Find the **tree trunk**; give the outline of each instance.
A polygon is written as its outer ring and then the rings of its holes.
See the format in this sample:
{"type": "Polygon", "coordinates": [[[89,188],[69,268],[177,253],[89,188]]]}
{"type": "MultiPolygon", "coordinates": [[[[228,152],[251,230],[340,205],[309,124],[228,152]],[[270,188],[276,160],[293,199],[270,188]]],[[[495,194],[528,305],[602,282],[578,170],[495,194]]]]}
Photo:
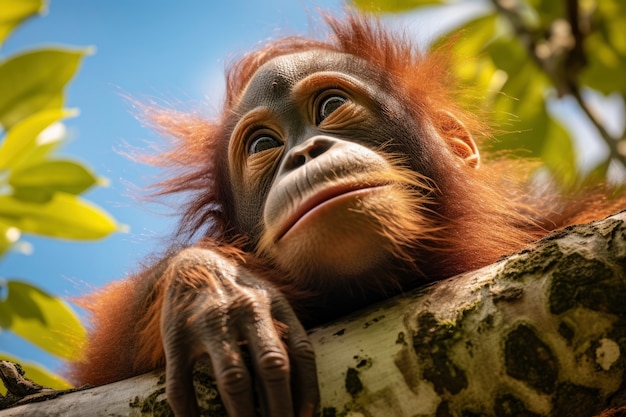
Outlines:
{"type": "MultiPolygon", "coordinates": [[[[626,252],[626,211],[605,220],[556,232],[538,242],[529,249],[488,267],[445,280],[389,300],[310,332],[317,354],[322,416],[431,416],[436,417],[469,416],[591,416],[608,407],[626,404],[626,252]]],[[[164,378],[161,371],[105,386],[66,394],[45,403],[26,404],[0,411],[0,417],[29,416],[169,416],[164,390],[164,378]]],[[[195,373],[200,404],[209,416],[225,415],[209,372],[200,366],[195,373]]]]}

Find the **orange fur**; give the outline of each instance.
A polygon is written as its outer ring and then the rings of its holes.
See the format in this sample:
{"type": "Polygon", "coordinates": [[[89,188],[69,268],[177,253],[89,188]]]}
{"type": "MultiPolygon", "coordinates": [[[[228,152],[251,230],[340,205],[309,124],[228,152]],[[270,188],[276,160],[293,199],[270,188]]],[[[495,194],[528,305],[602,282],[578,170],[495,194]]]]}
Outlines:
{"type": "MultiPolygon", "coordinates": [[[[255,72],[271,58],[311,49],[340,52],[355,55],[378,69],[379,78],[371,81],[395,96],[409,107],[416,129],[420,120],[429,120],[440,135],[450,134],[443,111],[453,113],[476,137],[482,137],[488,129],[482,119],[456,103],[454,85],[447,70],[448,61],[446,49],[425,56],[402,36],[388,33],[378,24],[360,16],[350,15],[344,20],[327,17],[333,36],[327,41],[291,37],[271,43],[242,58],[231,67],[227,75],[227,92],[223,112],[210,122],[199,117],[155,108],[144,108],[147,116],[161,133],[174,137],[175,145],[150,161],[172,169],[172,177],[158,184],[158,194],[182,194],[187,197],[177,235],[183,244],[212,248],[255,269],[278,285],[305,317],[309,306],[325,309],[309,290],[311,283],[297,281],[307,265],[283,265],[280,274],[271,272],[272,262],[263,259],[270,243],[262,241],[258,248],[259,260],[253,257],[254,245],[236,232],[232,224],[233,208],[229,187],[227,152],[229,137],[237,117],[232,111],[255,72]]],[[[400,178],[405,198],[400,204],[406,207],[401,214],[380,212],[375,229],[382,235],[393,235],[391,252],[401,259],[410,260],[420,252],[420,272],[430,279],[439,279],[489,264],[504,255],[520,250],[529,242],[558,227],[603,216],[626,206],[626,197],[600,208],[597,195],[574,201],[556,196],[531,198],[525,187],[524,164],[518,161],[489,161],[477,169],[457,165],[442,153],[436,163],[440,178],[425,178],[420,174],[397,167],[390,175],[400,178]],[[439,204],[429,196],[441,193],[439,204]]],[[[206,286],[211,279],[205,275],[178,274],[170,268],[164,272],[148,270],[130,279],[112,284],[86,299],[83,304],[91,313],[95,324],[84,360],[73,367],[72,376],[75,381],[100,384],[124,378],[163,365],[164,358],[160,329],[162,309],[168,287],[174,279],[184,279],[183,285],[206,286]]],[[[389,291],[387,284],[393,277],[382,273],[379,279],[345,291],[389,291]]],[[[397,166],[412,155],[390,157],[397,166]]],[[[389,283],[396,291],[401,283],[389,283]]]]}
{"type": "Polygon", "coordinates": [[[70,380],[84,384],[99,385],[133,376],[151,369],[152,368],[135,368],[133,364],[138,352],[138,347],[136,343],[136,321],[132,317],[138,317],[145,299],[141,286],[132,279],[128,279],[111,283],[106,287],[91,295],[82,299],[78,304],[89,312],[94,326],[90,331],[90,338],[82,357],[79,361],[71,363],[68,373],[70,380]]]}

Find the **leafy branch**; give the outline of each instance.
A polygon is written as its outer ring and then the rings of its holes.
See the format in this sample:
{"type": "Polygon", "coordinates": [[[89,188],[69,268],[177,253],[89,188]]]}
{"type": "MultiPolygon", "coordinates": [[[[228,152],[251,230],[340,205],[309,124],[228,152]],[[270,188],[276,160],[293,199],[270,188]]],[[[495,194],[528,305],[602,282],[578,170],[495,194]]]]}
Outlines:
{"type": "MultiPolygon", "coordinates": [[[[65,128],[62,120],[76,115],[77,111],[64,108],[64,89],[75,74],[83,57],[89,53],[90,49],[76,50],[65,48],[41,48],[0,59],[0,173],[0,258],[12,250],[29,246],[20,242],[22,234],[33,234],[54,238],[81,240],[100,239],[120,229],[109,214],[79,196],[89,189],[104,182],[80,162],[56,156],[55,152],[65,139],[65,128]]],[[[8,331],[55,356],[70,360],[79,358],[87,333],[76,314],[66,302],[20,279],[2,277],[0,273],[0,331],[8,331]]],[[[0,0],[0,47],[14,29],[23,21],[45,10],[45,0],[0,0]]],[[[22,363],[27,376],[42,385],[55,388],[68,388],[68,383],[37,364],[22,363]]],[[[19,359],[0,351],[0,360],[15,361],[19,359]]],[[[0,385],[0,397],[3,390],[0,385]]]]}
{"type": "Polygon", "coordinates": [[[509,21],[518,39],[526,49],[528,54],[533,60],[548,76],[554,85],[560,96],[569,94],[573,97],[588,119],[593,124],[608,147],[610,152],[609,158],[618,161],[626,168],[626,143],[620,145],[620,141],[626,141],[626,130],[621,138],[614,137],[609,133],[581,94],[579,75],[588,62],[584,47],[584,42],[588,32],[585,28],[590,28],[589,16],[581,16],[578,0],[566,0],[567,19],[554,20],[547,40],[539,30],[533,30],[525,23],[522,3],[515,0],[491,0],[497,11],[509,21]]]}
{"type": "MultiPolygon", "coordinates": [[[[503,151],[507,154],[538,159],[565,188],[576,187],[581,183],[607,180],[609,165],[619,166],[626,173],[626,126],[621,135],[610,134],[606,121],[591,106],[587,92],[594,92],[626,102],[626,31],[626,2],[621,0],[583,1],[577,0],[483,0],[485,12],[443,35],[435,45],[445,42],[453,32],[455,41],[452,47],[452,63],[459,79],[471,86],[479,102],[474,104],[484,109],[498,128],[498,139],[486,145],[493,151],[503,151]],[[557,98],[571,97],[609,149],[608,157],[592,168],[584,179],[577,158],[577,152],[572,136],[573,128],[565,128],[569,121],[557,120],[548,109],[554,98],[554,91],[557,98]]],[[[462,3],[448,0],[351,0],[354,5],[368,12],[396,13],[419,9],[423,7],[437,8],[443,13],[456,13],[455,7],[462,3]]]]}

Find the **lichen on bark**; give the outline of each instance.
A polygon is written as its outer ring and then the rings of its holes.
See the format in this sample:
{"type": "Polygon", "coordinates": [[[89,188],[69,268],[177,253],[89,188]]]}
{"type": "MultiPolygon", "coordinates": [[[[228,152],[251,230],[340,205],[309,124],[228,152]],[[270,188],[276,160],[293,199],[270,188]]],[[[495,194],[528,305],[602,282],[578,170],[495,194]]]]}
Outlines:
{"type": "MultiPolygon", "coordinates": [[[[626,211],[602,221],[573,227],[551,234],[528,249],[481,270],[461,275],[386,301],[309,332],[316,349],[321,395],[320,415],[326,417],[404,417],[547,417],[558,416],[589,417],[608,407],[626,405],[626,211]]],[[[72,394],[47,402],[44,409],[36,403],[0,411],[0,417],[26,416],[30,415],[88,417],[111,415],[136,416],[158,409],[164,412],[163,380],[156,374],[72,394]],[[115,398],[117,403],[93,407],[98,394],[103,399],[115,398]]],[[[196,388],[203,415],[226,415],[209,370],[196,372],[196,388]]]]}
{"type": "MultiPolygon", "coordinates": [[[[626,333],[626,212],[601,222],[572,227],[548,236],[529,249],[482,270],[455,277],[387,303],[383,307],[388,334],[369,333],[376,345],[367,342],[367,334],[349,322],[339,323],[340,337],[331,325],[327,331],[341,339],[342,344],[374,358],[373,367],[358,374],[363,387],[357,398],[322,392],[323,403],[338,416],[353,415],[384,416],[380,393],[394,391],[386,397],[387,402],[402,395],[402,405],[393,405],[393,415],[442,416],[590,416],[609,406],[623,404],[626,397],[625,369],[626,333]],[[393,366],[400,377],[385,384],[380,382],[381,375],[389,375],[383,356],[392,354],[393,366]],[[379,340],[384,337],[389,338],[388,345],[379,340]]],[[[331,362],[342,360],[341,353],[334,349],[331,362]]],[[[325,330],[312,334],[320,340],[328,338],[325,330]]],[[[332,367],[322,367],[320,375],[322,380],[332,367]]],[[[321,352],[321,361],[332,357],[321,352]]]]}

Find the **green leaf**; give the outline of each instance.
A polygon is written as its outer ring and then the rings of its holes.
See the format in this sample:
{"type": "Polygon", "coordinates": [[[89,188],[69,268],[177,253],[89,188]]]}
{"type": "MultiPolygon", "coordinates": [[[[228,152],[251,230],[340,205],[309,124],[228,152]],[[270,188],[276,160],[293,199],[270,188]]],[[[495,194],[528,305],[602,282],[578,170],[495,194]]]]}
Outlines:
{"type": "Polygon", "coordinates": [[[435,48],[443,44],[447,45],[450,38],[454,39],[453,45],[455,50],[453,54],[453,58],[457,58],[457,54],[463,55],[460,58],[461,62],[465,62],[468,57],[476,57],[494,37],[498,17],[496,13],[488,13],[471,20],[458,27],[453,28],[448,32],[441,35],[434,43],[435,48]]]}
{"type": "MultiPolygon", "coordinates": [[[[51,148],[47,145],[51,142],[46,136],[41,134],[47,128],[60,119],[76,115],[77,111],[61,109],[53,109],[38,112],[19,122],[8,131],[3,142],[0,147],[0,171],[4,169],[14,169],[32,162],[31,157],[41,155],[37,151],[39,147],[44,146],[46,150],[51,148]]],[[[53,138],[54,141],[59,138],[53,138]]]]}
{"type": "Polygon", "coordinates": [[[497,39],[490,43],[486,50],[489,56],[493,61],[496,67],[506,72],[510,80],[518,73],[523,71],[525,63],[530,65],[534,67],[534,63],[530,62],[529,58],[525,50],[515,38],[507,37],[500,37],[497,39]]]}
{"type": "Polygon", "coordinates": [[[42,13],[45,9],[45,2],[42,0],[0,0],[0,46],[2,44],[12,30],[19,25],[22,21],[31,16],[38,13],[42,13]]]}
{"type": "Polygon", "coordinates": [[[64,193],[55,193],[47,202],[41,203],[22,201],[11,196],[0,196],[0,218],[24,232],[59,238],[85,240],[102,238],[119,229],[115,222],[106,212],[86,201],[76,196],[64,193]]]}
{"type": "Polygon", "coordinates": [[[506,74],[506,82],[502,85],[500,93],[493,96],[493,111],[497,124],[498,129],[510,132],[502,137],[500,142],[493,144],[492,150],[514,150],[515,154],[519,156],[539,158],[542,154],[549,131],[550,119],[546,110],[545,93],[551,85],[549,80],[533,62],[529,60],[523,48],[514,39],[497,39],[486,49],[494,64],[502,73],[506,74]]]}
{"type": "Polygon", "coordinates": [[[13,189],[13,195],[22,199],[27,199],[43,201],[47,199],[56,192],[64,192],[77,195],[85,191],[97,183],[97,179],[93,173],[84,166],[76,162],[67,160],[49,160],[12,172],[9,178],[9,183],[13,189]]]}
{"type": "Polygon", "coordinates": [[[522,61],[518,72],[512,76],[508,78],[502,89],[502,93],[495,96],[493,111],[498,129],[510,132],[502,137],[501,141],[492,145],[492,150],[514,150],[518,156],[533,157],[538,157],[541,153],[544,138],[547,132],[547,123],[548,117],[543,94],[545,86],[545,82],[531,61],[522,61]]]}
{"type": "Polygon", "coordinates": [[[578,179],[577,168],[576,153],[572,138],[569,133],[563,126],[552,117],[548,117],[546,133],[543,142],[540,156],[542,160],[562,185],[569,186],[573,186],[578,179]]]}
{"type": "Polygon", "coordinates": [[[404,12],[424,6],[442,4],[445,2],[441,0],[364,0],[352,0],[352,3],[358,8],[367,12],[404,12]]]}
{"type": "Polygon", "coordinates": [[[622,0],[605,0],[593,5],[593,10],[586,10],[586,12],[593,11],[592,31],[585,39],[585,48],[587,64],[581,75],[581,81],[583,85],[597,90],[607,94],[618,91],[626,94],[626,77],[624,77],[624,68],[626,68],[626,34],[624,30],[626,23],[626,3],[622,0]]]}
{"type": "Polygon", "coordinates": [[[440,48],[442,44],[448,47],[449,39],[453,39],[451,55],[453,67],[458,77],[476,90],[483,91],[490,89],[494,82],[494,75],[497,69],[489,57],[483,53],[485,48],[493,39],[496,31],[497,14],[491,13],[472,20],[446,34],[442,35],[433,45],[433,49],[440,48]]]}
{"type": "Polygon", "coordinates": [[[626,55],[626,34],[623,29],[623,24],[626,19],[626,3],[622,0],[606,0],[597,4],[596,16],[604,24],[598,26],[598,30],[604,31],[609,42],[622,57],[626,55]]]}
{"type": "Polygon", "coordinates": [[[597,29],[592,32],[585,40],[585,49],[588,62],[581,75],[581,82],[586,86],[606,94],[618,91],[626,94],[626,34],[624,30],[626,26],[626,5],[610,7],[612,3],[608,1],[603,3],[598,14],[599,21],[596,25],[597,29]]]}
{"type": "Polygon", "coordinates": [[[522,2],[518,3],[520,8],[522,9],[522,16],[526,18],[525,23],[528,27],[537,29],[539,27],[546,29],[548,29],[555,20],[566,17],[565,6],[565,2],[550,0],[529,0],[527,5],[522,2]]]}
{"type": "Polygon", "coordinates": [[[6,283],[7,295],[4,300],[0,302],[0,327],[7,329],[54,355],[66,359],[74,359],[79,356],[86,340],[86,332],[73,310],[61,299],[50,295],[36,287],[24,282],[11,280],[6,283]]]}
{"type": "Polygon", "coordinates": [[[32,114],[45,109],[61,108],[63,104],[63,93],[65,85],[74,75],[79,65],[81,58],[90,51],[88,50],[73,51],[68,49],[41,49],[13,56],[0,64],[0,123],[5,129],[9,129],[16,123],[32,114]]]}
{"type": "MultiPolygon", "coordinates": [[[[13,357],[7,354],[0,352],[0,360],[9,361],[15,363],[19,363],[25,372],[25,377],[47,388],[50,388],[58,390],[63,390],[71,388],[71,384],[59,376],[53,373],[44,367],[38,364],[30,362],[26,362],[20,358],[13,357]]],[[[2,386],[0,383],[0,393],[4,394],[7,392],[2,390],[2,386]]]]}

